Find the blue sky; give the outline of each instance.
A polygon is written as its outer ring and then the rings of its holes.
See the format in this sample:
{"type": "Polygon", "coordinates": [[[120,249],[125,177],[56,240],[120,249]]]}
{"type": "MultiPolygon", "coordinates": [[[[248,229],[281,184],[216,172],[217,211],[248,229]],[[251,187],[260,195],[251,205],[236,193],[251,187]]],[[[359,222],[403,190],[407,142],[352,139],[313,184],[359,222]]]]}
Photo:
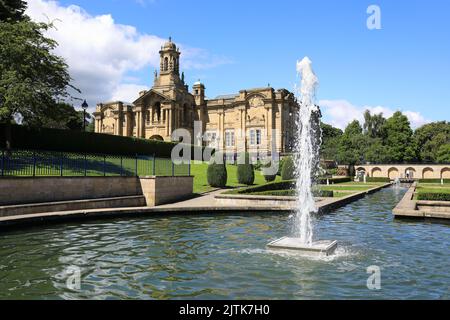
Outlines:
{"type": "MultiPolygon", "coordinates": [[[[139,35],[151,35],[163,40],[170,36],[190,53],[183,67],[187,81],[190,85],[199,78],[205,83],[209,98],[220,94],[236,92],[241,89],[270,85],[276,88],[282,87],[292,90],[297,79],[295,69],[295,61],[307,55],[313,62],[313,67],[320,81],[317,97],[323,104],[324,119],[338,126],[343,126],[346,118],[361,118],[360,112],[366,107],[387,113],[397,110],[406,111],[417,125],[433,120],[450,120],[450,40],[450,2],[445,0],[420,1],[408,0],[337,1],[331,0],[302,1],[234,0],[221,1],[201,0],[192,1],[170,0],[61,0],[56,3],[57,7],[65,8],[71,5],[79,6],[84,15],[92,18],[110,15],[114,24],[134,27],[139,35]],[[377,4],[381,10],[381,30],[369,30],[366,26],[367,15],[366,10],[370,4],[377,4]]],[[[124,68],[118,81],[122,84],[130,84],[149,87],[152,83],[156,61],[146,62],[140,58],[139,67],[124,68]]],[[[120,46],[109,50],[121,51],[120,46]]],[[[95,105],[95,97],[89,97],[95,105]]],[[[147,52],[154,56],[158,52],[147,52]]],[[[78,78],[79,84],[84,79],[78,78]]]]}

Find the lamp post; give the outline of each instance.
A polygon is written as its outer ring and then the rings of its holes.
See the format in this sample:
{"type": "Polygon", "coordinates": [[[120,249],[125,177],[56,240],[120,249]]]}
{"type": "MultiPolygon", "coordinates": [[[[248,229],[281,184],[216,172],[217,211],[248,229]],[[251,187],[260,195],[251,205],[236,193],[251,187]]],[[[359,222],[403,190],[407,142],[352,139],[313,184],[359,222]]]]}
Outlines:
{"type": "Polygon", "coordinates": [[[87,103],[85,99],[81,106],[83,109],[83,131],[85,131],[85,126],[86,126],[85,124],[86,120],[85,122],[86,114],[86,109],[88,108],[88,104],[87,103]]]}

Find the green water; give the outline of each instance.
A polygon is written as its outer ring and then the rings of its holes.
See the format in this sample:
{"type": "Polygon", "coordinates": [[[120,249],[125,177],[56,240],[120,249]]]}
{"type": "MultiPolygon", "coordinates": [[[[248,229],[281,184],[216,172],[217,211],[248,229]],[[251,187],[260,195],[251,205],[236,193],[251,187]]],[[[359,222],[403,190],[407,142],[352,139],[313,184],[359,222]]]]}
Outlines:
{"type": "Polygon", "coordinates": [[[310,259],[296,255],[266,251],[265,246],[269,241],[285,235],[288,229],[288,214],[279,214],[173,215],[144,218],[101,220],[34,227],[0,232],[0,298],[7,299],[232,299],[370,299],[385,298],[408,299],[450,299],[450,291],[450,228],[449,224],[418,221],[398,221],[393,219],[391,210],[404,194],[405,189],[385,189],[315,220],[315,228],[321,239],[337,239],[340,245],[336,256],[324,259],[310,259]],[[368,275],[365,269],[372,264],[381,267],[381,290],[369,290],[366,285],[368,275]],[[67,289],[67,269],[76,266],[81,272],[81,290],[67,289]]]}

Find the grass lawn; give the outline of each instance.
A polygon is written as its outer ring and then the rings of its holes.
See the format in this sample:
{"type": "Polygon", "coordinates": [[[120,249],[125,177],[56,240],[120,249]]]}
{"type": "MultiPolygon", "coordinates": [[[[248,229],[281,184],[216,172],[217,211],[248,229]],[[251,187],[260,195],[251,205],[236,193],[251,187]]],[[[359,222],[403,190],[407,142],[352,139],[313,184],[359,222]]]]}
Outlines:
{"type": "MultiPolygon", "coordinates": [[[[194,177],[194,193],[201,193],[209,191],[215,189],[208,185],[207,180],[207,171],[208,163],[192,163],[191,168],[191,173],[194,177]]],[[[227,165],[227,187],[238,187],[245,186],[238,183],[237,178],[237,165],[227,165]]],[[[255,178],[254,185],[259,185],[267,183],[260,171],[255,171],[255,178]]],[[[281,181],[281,179],[278,175],[275,181],[281,181]]]]}
{"type": "Polygon", "coordinates": [[[420,186],[416,188],[416,192],[421,193],[446,193],[450,194],[450,187],[446,188],[431,188],[427,186],[425,187],[420,186]]]}

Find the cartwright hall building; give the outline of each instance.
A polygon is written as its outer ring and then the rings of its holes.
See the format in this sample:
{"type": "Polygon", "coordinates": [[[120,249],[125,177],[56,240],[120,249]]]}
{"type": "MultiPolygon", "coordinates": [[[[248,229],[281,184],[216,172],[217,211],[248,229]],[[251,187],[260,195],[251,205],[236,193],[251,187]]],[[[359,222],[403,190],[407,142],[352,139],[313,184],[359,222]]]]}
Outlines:
{"type": "Polygon", "coordinates": [[[205,98],[205,85],[199,81],[194,83],[191,92],[184,80],[184,73],[180,74],[180,51],[170,38],[162,47],[160,51],[160,68],[159,75],[155,70],[154,83],[151,89],[139,92],[138,97],[132,104],[118,101],[97,104],[94,115],[95,121],[95,132],[159,140],[170,141],[172,131],[178,128],[184,128],[190,131],[193,138],[194,121],[201,121],[205,145],[217,148],[229,154],[243,151],[254,152],[270,152],[275,150],[280,153],[289,152],[292,145],[294,125],[294,116],[299,107],[292,93],[285,89],[276,89],[269,87],[239,90],[239,93],[218,96],[212,99],[205,98]]]}

